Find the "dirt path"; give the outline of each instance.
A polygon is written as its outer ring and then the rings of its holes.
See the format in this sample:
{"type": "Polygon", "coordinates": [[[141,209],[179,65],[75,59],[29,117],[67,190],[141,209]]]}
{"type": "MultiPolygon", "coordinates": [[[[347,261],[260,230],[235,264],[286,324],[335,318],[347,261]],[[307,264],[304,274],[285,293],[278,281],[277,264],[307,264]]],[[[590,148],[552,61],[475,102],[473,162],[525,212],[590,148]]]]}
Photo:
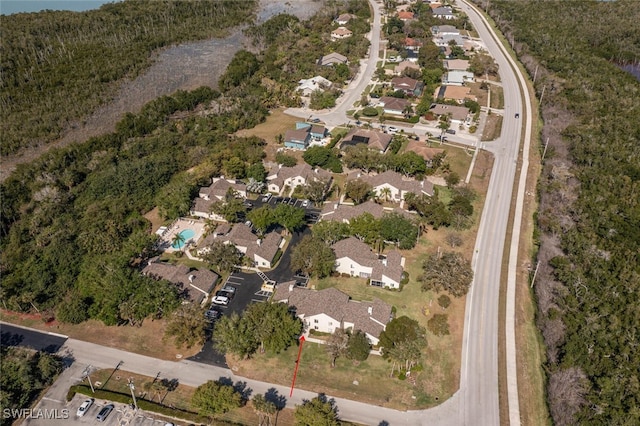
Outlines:
{"type": "MultiPolygon", "coordinates": [[[[4,181],[15,169],[18,164],[31,162],[52,148],[65,147],[74,142],[84,141],[89,138],[113,131],[118,120],[127,112],[137,113],[144,104],[160,96],[171,94],[178,90],[191,90],[204,85],[216,88],[218,80],[237,51],[247,46],[248,42],[238,27],[225,39],[213,39],[174,46],[160,51],[155,58],[154,64],[142,75],[134,80],[122,83],[110,102],[99,108],[81,122],[66,130],[62,138],[52,143],[26,149],[19,154],[0,158],[0,182],[4,181]]],[[[324,2],[315,0],[300,0],[290,3],[282,3],[276,0],[262,0],[258,15],[258,23],[280,13],[289,13],[297,16],[301,19],[306,19],[319,10],[324,2]]]]}

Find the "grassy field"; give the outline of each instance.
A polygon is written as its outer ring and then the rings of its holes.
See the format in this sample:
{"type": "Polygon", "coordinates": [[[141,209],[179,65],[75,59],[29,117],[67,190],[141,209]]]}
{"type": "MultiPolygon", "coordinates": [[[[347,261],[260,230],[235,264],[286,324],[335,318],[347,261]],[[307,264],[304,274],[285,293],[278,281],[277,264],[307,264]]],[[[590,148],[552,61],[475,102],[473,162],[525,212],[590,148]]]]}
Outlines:
{"type": "Polygon", "coordinates": [[[503,109],[504,107],[504,93],[502,87],[494,84],[490,84],[489,86],[491,94],[490,101],[490,108],[503,109]]]}
{"type": "MultiPolygon", "coordinates": [[[[277,148],[284,146],[276,143],[276,136],[280,134],[284,135],[285,131],[295,129],[295,123],[299,121],[305,120],[285,114],[283,108],[271,110],[265,122],[258,125],[250,129],[244,129],[237,132],[236,136],[256,136],[265,140],[267,144],[265,151],[267,155],[266,161],[275,161],[275,155],[277,148]]],[[[295,155],[288,151],[287,154],[301,158],[301,154],[295,155]]]]}
{"type": "Polygon", "coordinates": [[[481,139],[483,141],[491,141],[496,139],[500,136],[501,132],[502,124],[503,117],[494,113],[487,115],[486,123],[481,139]]]}

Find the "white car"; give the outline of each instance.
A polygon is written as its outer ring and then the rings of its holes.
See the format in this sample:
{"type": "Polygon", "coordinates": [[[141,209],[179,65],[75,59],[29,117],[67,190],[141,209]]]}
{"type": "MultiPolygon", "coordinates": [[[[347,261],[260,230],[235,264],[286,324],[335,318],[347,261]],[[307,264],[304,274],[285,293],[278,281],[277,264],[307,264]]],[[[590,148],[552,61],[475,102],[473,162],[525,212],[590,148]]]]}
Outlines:
{"type": "Polygon", "coordinates": [[[215,296],[212,301],[214,304],[221,305],[228,305],[229,301],[229,298],[225,296],[215,296]]]}
{"type": "Polygon", "coordinates": [[[398,132],[398,129],[397,128],[393,126],[389,126],[387,130],[388,130],[389,133],[394,134],[398,132]]]}
{"type": "Polygon", "coordinates": [[[309,206],[309,200],[304,200],[301,205],[301,207],[305,208],[309,206]]]}
{"type": "Polygon", "coordinates": [[[78,417],[83,417],[92,405],[94,401],[95,400],[91,398],[86,400],[85,400],[78,409],[76,413],[78,417]]]}

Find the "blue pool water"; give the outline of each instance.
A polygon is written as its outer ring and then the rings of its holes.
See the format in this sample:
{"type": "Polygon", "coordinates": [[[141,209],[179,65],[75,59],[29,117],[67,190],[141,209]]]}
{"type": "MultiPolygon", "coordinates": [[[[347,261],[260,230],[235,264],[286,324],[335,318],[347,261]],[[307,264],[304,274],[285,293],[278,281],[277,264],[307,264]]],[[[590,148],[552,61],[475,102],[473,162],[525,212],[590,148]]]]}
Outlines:
{"type": "Polygon", "coordinates": [[[177,249],[181,249],[187,241],[193,237],[194,237],[195,233],[195,231],[191,229],[185,229],[179,233],[184,239],[184,241],[180,241],[173,244],[172,243],[172,248],[177,249]]]}

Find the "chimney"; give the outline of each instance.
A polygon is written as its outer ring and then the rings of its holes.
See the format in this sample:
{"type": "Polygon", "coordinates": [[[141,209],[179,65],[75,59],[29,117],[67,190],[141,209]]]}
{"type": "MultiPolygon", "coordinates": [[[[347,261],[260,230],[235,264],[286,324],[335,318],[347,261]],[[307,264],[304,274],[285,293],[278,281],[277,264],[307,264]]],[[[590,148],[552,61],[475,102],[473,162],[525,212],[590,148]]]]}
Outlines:
{"type": "Polygon", "coordinates": [[[289,287],[289,292],[292,292],[294,288],[294,284],[290,284],[289,287]]]}
{"type": "Polygon", "coordinates": [[[370,306],[368,308],[368,314],[371,315],[372,315],[373,308],[370,306]]]}
{"type": "Polygon", "coordinates": [[[261,246],[261,239],[258,239],[257,241],[257,245],[260,246],[261,246]]]}
{"type": "Polygon", "coordinates": [[[193,275],[189,275],[189,282],[192,283],[193,283],[193,282],[195,278],[195,276],[193,275]]]}

